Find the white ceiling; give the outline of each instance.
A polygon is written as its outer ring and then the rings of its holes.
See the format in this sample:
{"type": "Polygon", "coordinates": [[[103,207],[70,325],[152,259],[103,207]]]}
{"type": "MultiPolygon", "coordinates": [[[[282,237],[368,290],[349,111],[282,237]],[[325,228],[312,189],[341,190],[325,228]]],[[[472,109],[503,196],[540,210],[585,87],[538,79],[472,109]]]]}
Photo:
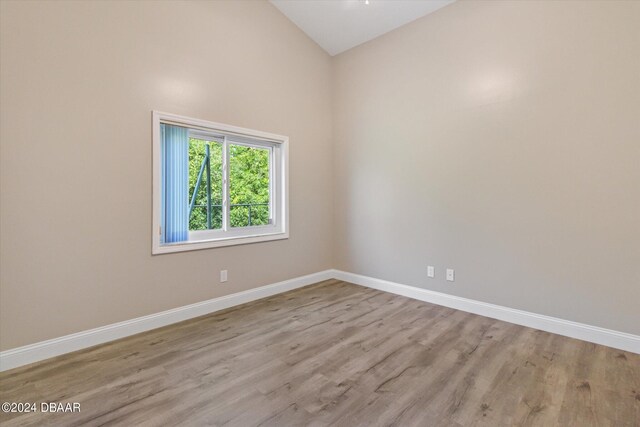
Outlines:
{"type": "Polygon", "coordinates": [[[368,4],[363,0],[269,0],[276,7],[332,56],[342,52],[381,35],[425,15],[456,1],[454,0],[368,0],[368,4]]]}

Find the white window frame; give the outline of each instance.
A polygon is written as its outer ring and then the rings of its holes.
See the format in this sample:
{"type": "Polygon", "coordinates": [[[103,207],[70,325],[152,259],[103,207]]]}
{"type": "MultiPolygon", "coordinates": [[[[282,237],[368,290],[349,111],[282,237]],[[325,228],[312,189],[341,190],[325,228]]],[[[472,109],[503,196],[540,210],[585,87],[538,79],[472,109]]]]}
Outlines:
{"type": "Polygon", "coordinates": [[[289,239],[288,214],[288,137],[249,129],[161,112],[152,111],[153,141],[153,173],[152,254],[162,254],[261,242],[285,239],[289,239]],[[176,125],[188,128],[197,137],[207,136],[216,141],[223,141],[223,222],[222,229],[189,231],[189,240],[183,242],[161,243],[160,211],[161,207],[161,167],[160,124],[176,125]],[[244,227],[231,227],[228,223],[230,204],[228,190],[229,161],[228,150],[229,144],[270,148],[270,224],[244,227]]]}

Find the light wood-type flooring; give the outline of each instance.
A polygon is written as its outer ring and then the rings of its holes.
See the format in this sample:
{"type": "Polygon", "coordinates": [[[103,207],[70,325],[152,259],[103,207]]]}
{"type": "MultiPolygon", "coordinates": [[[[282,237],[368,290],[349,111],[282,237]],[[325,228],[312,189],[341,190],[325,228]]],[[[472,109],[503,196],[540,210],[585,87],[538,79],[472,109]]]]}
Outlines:
{"type": "Polygon", "coordinates": [[[640,355],[588,343],[334,280],[286,293],[0,374],[1,402],[80,402],[82,412],[65,414],[0,414],[2,426],[25,425],[135,425],[322,426],[528,426],[640,426],[640,355]]]}

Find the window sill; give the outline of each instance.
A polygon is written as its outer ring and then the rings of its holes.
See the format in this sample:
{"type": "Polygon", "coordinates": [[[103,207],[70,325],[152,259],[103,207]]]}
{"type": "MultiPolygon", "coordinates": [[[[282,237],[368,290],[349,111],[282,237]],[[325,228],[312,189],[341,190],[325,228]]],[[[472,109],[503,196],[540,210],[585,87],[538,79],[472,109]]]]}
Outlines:
{"type": "Polygon", "coordinates": [[[289,239],[289,232],[274,232],[268,233],[240,236],[232,236],[207,240],[187,241],[183,242],[157,245],[153,247],[152,255],[190,251],[205,249],[232,246],[278,240],[289,239]]]}

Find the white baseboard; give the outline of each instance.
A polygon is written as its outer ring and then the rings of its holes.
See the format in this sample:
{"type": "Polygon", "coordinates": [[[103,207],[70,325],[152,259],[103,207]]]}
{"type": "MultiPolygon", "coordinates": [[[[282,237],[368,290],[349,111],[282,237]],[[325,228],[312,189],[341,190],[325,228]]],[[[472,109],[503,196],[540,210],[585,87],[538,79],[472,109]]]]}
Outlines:
{"type": "Polygon", "coordinates": [[[312,284],[333,278],[333,270],[327,270],[320,272],[232,294],[138,318],[64,336],[0,352],[0,371],[3,371],[100,344],[203,315],[312,284]]]}
{"type": "Polygon", "coordinates": [[[207,314],[333,278],[383,291],[496,319],[586,341],[640,354],[640,336],[611,330],[469,299],[338,270],[326,270],[320,272],[225,296],[85,331],[0,352],[0,372],[68,353],[207,314]]]}
{"type": "Polygon", "coordinates": [[[566,320],[483,302],[383,280],[333,269],[332,276],[337,279],[391,293],[492,318],[561,335],[640,354],[640,336],[616,331],[566,320]]]}

